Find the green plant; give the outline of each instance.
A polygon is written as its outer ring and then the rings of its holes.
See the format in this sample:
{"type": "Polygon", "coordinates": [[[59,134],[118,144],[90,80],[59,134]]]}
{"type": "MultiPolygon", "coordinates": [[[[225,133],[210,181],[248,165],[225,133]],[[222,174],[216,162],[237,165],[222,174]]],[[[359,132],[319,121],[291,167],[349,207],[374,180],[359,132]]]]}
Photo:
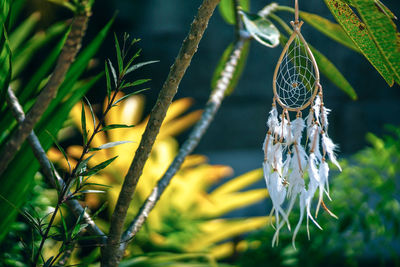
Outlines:
{"type": "Polygon", "coordinates": [[[247,249],[241,254],[240,266],[255,266],[264,262],[268,262],[273,266],[338,266],[386,265],[391,266],[399,264],[399,252],[395,245],[400,239],[400,219],[397,215],[400,211],[400,197],[398,190],[400,179],[400,128],[389,126],[391,135],[380,138],[371,133],[367,133],[367,139],[372,145],[351,156],[347,161],[342,161],[343,171],[331,180],[331,193],[334,200],[329,203],[329,208],[340,218],[336,221],[332,221],[327,214],[322,214],[318,219],[324,227],[323,231],[313,228],[311,232],[312,241],[307,240],[306,227],[302,228],[296,243],[297,250],[291,247],[291,237],[287,230],[281,237],[280,246],[271,249],[270,244],[274,231],[271,227],[249,237],[247,249]]]}

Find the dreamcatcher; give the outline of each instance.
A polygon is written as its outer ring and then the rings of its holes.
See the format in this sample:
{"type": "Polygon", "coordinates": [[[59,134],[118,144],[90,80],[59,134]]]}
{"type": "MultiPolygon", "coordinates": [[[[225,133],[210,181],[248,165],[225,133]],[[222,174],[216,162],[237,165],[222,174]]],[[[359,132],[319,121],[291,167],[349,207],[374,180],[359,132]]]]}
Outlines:
{"type": "Polygon", "coordinates": [[[336,146],[328,136],[328,121],[327,116],[330,110],[325,107],[323,101],[323,91],[320,83],[318,66],[310,49],[300,31],[303,23],[298,16],[298,1],[295,0],[295,21],[291,23],[293,31],[281,54],[274,72],[273,83],[274,99],[267,123],[268,131],[263,145],[264,153],[264,159],[263,166],[266,183],[273,206],[271,214],[275,213],[276,232],[273,239],[272,244],[277,244],[279,239],[279,231],[286,222],[290,231],[290,225],[288,217],[298,197],[299,200],[300,217],[293,234],[293,245],[302,222],[305,216],[307,221],[307,231],[309,237],[309,219],[319,228],[322,229],[311,213],[312,199],[319,188],[319,196],[315,214],[316,218],[321,205],[331,216],[336,217],[325,205],[323,199],[325,194],[330,200],[328,179],[329,169],[327,162],[327,158],[341,170],[334,153],[336,146]],[[308,115],[304,120],[302,112],[309,107],[308,115]],[[277,103],[281,107],[282,113],[278,115],[277,103]]]}

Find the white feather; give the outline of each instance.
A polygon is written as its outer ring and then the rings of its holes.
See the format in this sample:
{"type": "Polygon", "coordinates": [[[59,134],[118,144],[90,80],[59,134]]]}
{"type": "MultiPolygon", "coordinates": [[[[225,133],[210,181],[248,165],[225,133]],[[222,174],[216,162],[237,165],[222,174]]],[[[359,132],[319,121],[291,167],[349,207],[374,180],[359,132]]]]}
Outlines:
{"type": "Polygon", "coordinates": [[[333,142],[326,134],[327,133],[323,133],[322,136],[322,145],[324,149],[328,155],[332,163],[336,165],[340,171],[342,171],[341,167],[337,160],[335,155],[335,151],[337,147],[333,142]]]}
{"type": "Polygon", "coordinates": [[[321,111],[321,120],[323,123],[323,127],[326,132],[328,129],[329,122],[328,121],[328,114],[329,114],[331,110],[327,108],[324,106],[322,106],[321,111]]]}
{"type": "Polygon", "coordinates": [[[267,124],[269,128],[272,132],[273,133],[275,133],[275,130],[278,125],[279,125],[278,114],[276,107],[277,106],[273,106],[269,114],[269,118],[268,119],[267,124]]]}
{"type": "Polygon", "coordinates": [[[316,161],[317,161],[316,157],[314,153],[311,153],[309,157],[309,169],[308,167],[309,175],[309,182],[307,192],[306,202],[307,222],[307,230],[308,236],[310,239],[309,228],[309,219],[311,219],[316,226],[321,229],[323,229],[319,225],[315,220],[311,214],[311,202],[314,196],[319,184],[320,179],[317,167],[316,166],[316,161]]]}
{"type": "Polygon", "coordinates": [[[300,117],[298,118],[296,118],[291,124],[291,131],[293,135],[293,141],[297,141],[298,144],[302,143],[301,142],[302,135],[305,125],[304,120],[300,117]]]}
{"type": "Polygon", "coordinates": [[[317,122],[319,122],[320,112],[321,103],[321,99],[319,95],[318,94],[315,98],[313,107],[312,108],[314,112],[315,120],[317,122]]]}
{"type": "Polygon", "coordinates": [[[323,195],[325,191],[329,198],[329,194],[325,189],[325,185],[329,183],[328,179],[329,171],[329,167],[326,161],[324,161],[320,164],[319,173],[319,198],[318,203],[316,209],[316,217],[317,217],[319,210],[321,204],[323,200],[323,195]]]}

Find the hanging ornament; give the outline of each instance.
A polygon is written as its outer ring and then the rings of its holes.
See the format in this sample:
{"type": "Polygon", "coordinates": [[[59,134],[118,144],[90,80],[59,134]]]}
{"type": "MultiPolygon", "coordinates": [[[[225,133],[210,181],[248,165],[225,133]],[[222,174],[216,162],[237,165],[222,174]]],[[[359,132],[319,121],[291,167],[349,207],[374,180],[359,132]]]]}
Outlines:
{"type": "Polygon", "coordinates": [[[276,231],[272,241],[272,246],[279,242],[279,231],[286,224],[290,231],[289,214],[298,200],[300,208],[300,218],[294,230],[292,241],[295,247],[295,239],[304,218],[306,217],[308,238],[310,219],[318,228],[322,229],[311,212],[312,199],[319,190],[318,200],[315,212],[316,217],[321,206],[332,216],[337,218],[326,206],[324,202],[324,194],[330,200],[328,179],[329,169],[327,158],[341,170],[340,166],[335,157],[336,146],[328,136],[328,114],[330,110],[324,107],[323,94],[318,67],[314,57],[310,49],[300,31],[303,24],[298,15],[298,1],[295,0],[295,21],[291,23],[293,31],[280,56],[273,77],[273,85],[274,99],[267,123],[268,131],[263,145],[264,153],[263,169],[266,183],[273,206],[271,212],[275,217],[276,231]],[[308,108],[309,110],[308,116],[304,119],[302,113],[308,108]],[[278,114],[278,105],[282,111],[278,114]],[[290,119],[295,116],[294,121],[290,119]]]}

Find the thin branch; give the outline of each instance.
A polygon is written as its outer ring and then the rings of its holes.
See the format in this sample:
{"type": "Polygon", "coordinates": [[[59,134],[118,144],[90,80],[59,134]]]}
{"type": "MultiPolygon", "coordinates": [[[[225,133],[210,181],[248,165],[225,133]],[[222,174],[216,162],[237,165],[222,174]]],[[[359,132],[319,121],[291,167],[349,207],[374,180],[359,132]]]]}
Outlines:
{"type": "Polygon", "coordinates": [[[193,21],[188,35],[184,41],[176,59],[170,70],[169,74],[160,92],[156,103],[150,115],[149,121],[140,143],[125,179],[111,220],[111,224],[106,247],[103,249],[102,266],[117,266],[123,254],[119,253],[120,240],[127,212],[137,184],[142,173],[144,165],[148,158],[156,138],[169,106],[188,67],[202,37],[212,14],[220,0],[204,0],[198,11],[197,15],[193,21]]]}
{"type": "Polygon", "coordinates": [[[37,98],[35,103],[26,116],[25,120],[20,124],[18,126],[15,132],[13,133],[0,154],[0,175],[4,172],[8,165],[11,161],[20,147],[31,132],[36,124],[40,119],[50,103],[56,95],[59,87],[63,81],[68,70],[80,48],[82,40],[86,30],[90,11],[86,10],[83,14],[79,14],[72,20],[71,28],[54,70],[48,82],[37,98]]]}
{"type": "Polygon", "coordinates": [[[150,195],[142,206],[138,214],[124,233],[122,240],[121,249],[125,249],[129,241],[133,238],[143,225],[147,218],[150,212],[154,207],[171,180],[179,169],[184,160],[194,149],[197,146],[205,132],[214,118],[220,106],[235,71],[243,49],[246,37],[241,37],[236,43],[229,60],[226,64],[219,80],[206,105],[201,118],[194,127],[187,140],[185,141],[174,160],[165,173],[154,188],[150,195]]]}
{"type": "MultiPolygon", "coordinates": [[[[57,172],[56,170],[53,170],[51,163],[47,157],[45,151],[41,145],[39,139],[32,130],[28,137],[28,141],[32,149],[35,156],[39,162],[42,169],[42,172],[48,183],[56,189],[56,184],[55,179],[57,179],[60,186],[64,188],[64,181],[57,172]]],[[[7,103],[18,122],[21,123],[25,120],[25,115],[23,109],[10,86],[7,91],[7,103]]],[[[104,233],[99,229],[95,223],[91,218],[90,215],[85,212],[83,217],[84,217],[86,223],[88,224],[89,232],[93,235],[99,236],[101,243],[105,243],[106,237],[104,233]]],[[[66,202],[66,203],[74,214],[74,215],[78,217],[84,212],[83,208],[77,200],[71,199],[66,202]]]]}

